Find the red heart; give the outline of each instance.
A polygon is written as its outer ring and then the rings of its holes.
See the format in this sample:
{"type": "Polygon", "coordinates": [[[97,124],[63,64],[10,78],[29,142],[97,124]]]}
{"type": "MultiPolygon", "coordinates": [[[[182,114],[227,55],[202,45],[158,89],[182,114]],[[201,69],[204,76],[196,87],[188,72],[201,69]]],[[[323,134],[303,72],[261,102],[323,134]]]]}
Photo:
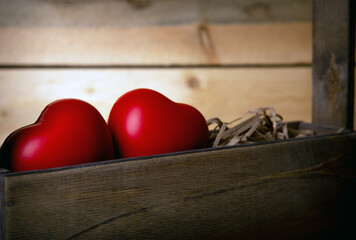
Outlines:
{"type": "Polygon", "coordinates": [[[108,123],[114,138],[114,143],[122,157],[133,157],[157,154],[202,148],[208,147],[209,136],[209,132],[207,124],[203,116],[198,110],[191,106],[184,104],[174,102],[158,92],[148,89],[136,89],[121,96],[115,103],[110,112],[108,123]]]}
{"type": "Polygon", "coordinates": [[[101,160],[105,160],[113,158],[113,144],[111,134],[107,124],[99,112],[91,105],[83,101],[75,99],[62,99],[49,104],[42,112],[37,121],[33,124],[19,129],[14,132],[6,139],[1,148],[1,163],[2,167],[10,168],[14,171],[23,171],[66,166],[92,162],[101,160]]]}

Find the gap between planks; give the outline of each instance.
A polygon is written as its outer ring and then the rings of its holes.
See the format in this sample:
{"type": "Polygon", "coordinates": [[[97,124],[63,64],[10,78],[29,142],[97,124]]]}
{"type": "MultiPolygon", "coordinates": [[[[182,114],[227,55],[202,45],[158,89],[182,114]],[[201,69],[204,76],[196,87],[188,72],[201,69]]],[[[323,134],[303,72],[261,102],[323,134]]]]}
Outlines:
{"type": "Polygon", "coordinates": [[[88,64],[90,65],[82,64],[0,64],[0,69],[48,69],[128,69],[158,69],[162,68],[165,69],[170,68],[174,69],[197,68],[197,69],[202,68],[255,68],[287,68],[296,67],[294,68],[303,67],[310,67],[313,65],[307,62],[303,63],[296,63],[258,64],[171,64],[163,65],[165,64],[157,65],[149,65],[141,64],[143,65],[131,64],[126,65],[124,64],[88,64]]]}

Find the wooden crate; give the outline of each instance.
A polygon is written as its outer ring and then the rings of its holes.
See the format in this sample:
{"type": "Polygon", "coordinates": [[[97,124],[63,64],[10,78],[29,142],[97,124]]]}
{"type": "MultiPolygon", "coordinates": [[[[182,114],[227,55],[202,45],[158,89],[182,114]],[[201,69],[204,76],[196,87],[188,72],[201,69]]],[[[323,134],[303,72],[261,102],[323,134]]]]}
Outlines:
{"type": "MultiPolygon", "coordinates": [[[[122,75],[130,77],[131,86],[142,86],[138,83],[148,76],[160,78],[147,85],[168,87],[170,93],[180,88],[188,100],[206,113],[225,105],[224,116],[233,106],[245,110],[250,109],[237,96],[260,85],[268,88],[257,91],[255,104],[268,102],[281,104],[289,120],[298,118],[352,129],[353,91],[353,47],[354,40],[349,22],[345,25],[343,21],[352,15],[347,9],[349,1],[314,0],[314,46],[321,46],[314,49],[313,70],[311,55],[311,22],[302,17],[295,22],[284,15],[274,15],[277,19],[283,18],[285,22],[274,22],[271,13],[284,13],[275,9],[286,1],[253,2],[245,8],[246,13],[254,14],[262,11],[271,22],[254,25],[226,24],[221,17],[227,12],[219,12],[219,1],[213,1],[204,9],[204,1],[190,1],[189,9],[201,9],[202,17],[177,25],[176,19],[189,19],[191,11],[179,12],[180,18],[166,14],[163,23],[154,18],[131,19],[135,24],[116,28],[116,20],[111,18],[111,4],[125,4],[121,2],[104,1],[101,10],[107,11],[103,20],[109,24],[98,32],[95,26],[100,26],[102,22],[81,20],[80,15],[61,26],[54,18],[42,25],[36,22],[41,14],[27,14],[31,12],[47,14],[52,11],[51,4],[57,5],[62,17],[68,16],[68,10],[79,6],[70,1],[55,1],[48,5],[40,1],[31,1],[34,7],[19,0],[7,4],[9,12],[0,7],[0,70],[2,101],[1,105],[2,137],[17,125],[12,125],[12,120],[21,126],[20,120],[38,112],[49,99],[43,92],[55,97],[58,89],[65,89],[72,76],[84,81],[84,94],[90,101],[93,93],[100,92],[100,85],[125,85],[122,75]],[[12,23],[14,13],[24,14],[23,21],[12,23]],[[168,55],[156,57],[162,46],[170,50],[168,55]],[[221,93],[234,93],[230,103],[221,93]],[[14,111],[18,106],[25,110],[22,116],[14,111]],[[280,97],[270,93],[276,89],[280,90],[280,97]],[[70,24],[77,21],[80,25],[71,29],[70,24]],[[243,80],[236,80],[235,75],[243,76],[243,80]],[[209,106],[203,105],[216,96],[209,106]],[[16,11],[23,2],[23,11],[16,11]],[[27,93],[32,85],[36,91],[27,93]],[[131,36],[144,36],[138,40],[131,36]]],[[[356,135],[353,131],[331,134],[316,125],[310,125],[311,129],[321,130],[320,136],[216,149],[208,149],[129,159],[120,159],[93,164],[19,173],[3,172],[0,176],[0,239],[237,239],[354,239],[356,184],[356,135]]],[[[140,11],[152,2],[143,0],[126,1],[140,11]]],[[[102,99],[100,93],[96,103],[108,106],[114,102],[110,91],[110,98],[102,99]]],[[[290,1],[298,8],[308,5],[311,1],[290,1]]],[[[226,0],[224,4],[233,10],[238,2],[226,0]]],[[[95,0],[86,6],[95,17],[95,0]]],[[[163,1],[156,1],[166,6],[161,9],[153,8],[161,12],[168,8],[163,1]]],[[[178,0],[167,4],[179,4],[178,0]]],[[[292,10],[286,15],[294,16],[292,10]]]]}
{"type": "MultiPolygon", "coordinates": [[[[352,132],[342,133],[256,144],[200,150],[146,157],[116,160],[92,164],[37,171],[1,174],[1,239],[263,239],[329,239],[355,237],[354,225],[356,221],[356,164],[356,134],[352,132]]],[[[312,126],[307,127],[321,130],[325,133],[325,129],[312,126]]]]}

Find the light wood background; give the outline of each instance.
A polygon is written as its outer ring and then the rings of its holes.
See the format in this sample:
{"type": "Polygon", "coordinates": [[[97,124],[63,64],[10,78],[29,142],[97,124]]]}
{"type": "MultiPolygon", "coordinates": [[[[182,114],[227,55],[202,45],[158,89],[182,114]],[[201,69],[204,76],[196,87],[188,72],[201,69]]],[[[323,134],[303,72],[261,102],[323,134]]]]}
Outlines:
{"type": "Polygon", "coordinates": [[[134,88],[145,87],[157,90],[173,100],[193,105],[207,118],[218,117],[225,121],[233,120],[249,110],[264,106],[273,106],[287,121],[298,120],[311,122],[312,90],[312,0],[267,0],[259,1],[237,0],[188,1],[138,0],[115,1],[109,0],[16,0],[10,1],[0,0],[0,143],[15,129],[34,122],[44,107],[53,100],[70,97],[83,99],[91,103],[107,118],[111,107],[120,95],[134,88]]]}

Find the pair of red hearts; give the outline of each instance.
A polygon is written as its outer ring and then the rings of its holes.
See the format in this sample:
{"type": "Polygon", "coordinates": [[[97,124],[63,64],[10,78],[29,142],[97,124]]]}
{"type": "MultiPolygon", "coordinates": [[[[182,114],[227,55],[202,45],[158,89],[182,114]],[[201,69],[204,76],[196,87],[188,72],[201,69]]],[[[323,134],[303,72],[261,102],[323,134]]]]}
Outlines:
{"type": "Polygon", "coordinates": [[[75,99],[64,99],[53,102],[44,109],[35,123],[17,130],[8,136],[1,147],[0,156],[0,167],[10,169],[14,171],[24,171],[66,166],[112,159],[116,157],[133,157],[173,152],[207,147],[209,135],[207,124],[202,114],[196,109],[188,105],[174,102],[157,92],[149,89],[136,89],[121,96],[115,103],[111,110],[107,124],[97,109],[88,103],[75,99]]]}

